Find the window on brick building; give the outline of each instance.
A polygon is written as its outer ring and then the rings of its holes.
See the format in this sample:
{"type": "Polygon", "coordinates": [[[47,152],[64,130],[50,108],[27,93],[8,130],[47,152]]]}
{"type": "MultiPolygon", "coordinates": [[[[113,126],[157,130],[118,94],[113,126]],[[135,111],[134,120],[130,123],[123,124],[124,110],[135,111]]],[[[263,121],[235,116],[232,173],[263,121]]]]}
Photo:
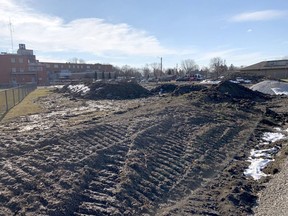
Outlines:
{"type": "Polygon", "coordinates": [[[12,68],[12,73],[16,73],[17,69],[16,71],[16,68],[12,68]]]}
{"type": "Polygon", "coordinates": [[[19,63],[23,63],[23,58],[19,58],[19,63]]]}
{"type": "Polygon", "coordinates": [[[11,63],[15,63],[16,62],[15,58],[11,58],[11,63]]]}
{"type": "Polygon", "coordinates": [[[54,68],[58,68],[59,67],[58,64],[54,64],[54,68]]]}

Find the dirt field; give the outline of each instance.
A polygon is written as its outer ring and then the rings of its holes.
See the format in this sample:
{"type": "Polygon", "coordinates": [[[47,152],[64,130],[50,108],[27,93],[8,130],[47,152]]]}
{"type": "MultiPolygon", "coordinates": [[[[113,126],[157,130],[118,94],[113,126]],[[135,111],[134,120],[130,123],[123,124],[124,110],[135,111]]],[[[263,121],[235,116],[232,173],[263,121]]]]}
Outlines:
{"type": "MultiPolygon", "coordinates": [[[[250,151],[260,141],[262,132],[272,132],[278,128],[287,129],[287,114],[285,109],[288,103],[287,97],[266,97],[260,94],[255,94],[236,85],[226,85],[198,89],[189,93],[177,96],[166,94],[128,100],[89,100],[72,97],[64,97],[62,93],[54,93],[35,102],[46,108],[49,112],[21,117],[1,124],[0,137],[0,215],[147,215],[246,215],[253,214],[252,207],[256,205],[257,194],[269,177],[256,181],[243,175],[244,171],[249,165],[247,161],[250,151]]],[[[267,173],[275,173],[280,166],[275,165],[267,168],[267,173]]],[[[271,143],[269,147],[287,145],[284,140],[271,143]]]]}

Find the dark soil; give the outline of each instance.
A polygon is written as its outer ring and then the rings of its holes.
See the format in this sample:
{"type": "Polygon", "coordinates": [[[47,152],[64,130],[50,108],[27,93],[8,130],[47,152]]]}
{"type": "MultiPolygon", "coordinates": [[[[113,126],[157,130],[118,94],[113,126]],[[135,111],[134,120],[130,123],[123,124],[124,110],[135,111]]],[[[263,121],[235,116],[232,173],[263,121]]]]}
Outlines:
{"type": "Polygon", "coordinates": [[[188,85],[181,85],[171,84],[167,83],[169,84],[163,84],[156,87],[149,91],[153,94],[166,93],[172,93],[173,96],[177,96],[189,93],[195,91],[199,91],[205,89],[207,89],[207,87],[202,85],[192,85],[194,84],[188,85]]]}
{"type": "Polygon", "coordinates": [[[71,92],[68,88],[69,85],[65,85],[60,91],[62,93],[68,93],[74,97],[78,97],[82,98],[95,100],[104,99],[114,99],[118,100],[131,99],[146,97],[150,95],[149,91],[138,84],[133,82],[115,82],[117,83],[109,82],[96,82],[94,83],[85,83],[90,89],[89,93],[84,95],[80,94],[82,93],[77,93],[71,92]]]}
{"type": "Polygon", "coordinates": [[[179,86],[175,84],[171,84],[169,83],[167,84],[163,84],[156,87],[150,90],[151,93],[153,94],[157,94],[161,92],[162,93],[171,93],[175,91],[175,89],[179,86]]]}
{"type": "Polygon", "coordinates": [[[208,95],[211,99],[224,101],[225,100],[240,100],[244,99],[249,100],[262,102],[270,98],[269,96],[264,94],[260,92],[254,91],[239,84],[233,83],[229,81],[225,81],[212,88],[211,89],[208,95]]]}
{"type": "MultiPolygon", "coordinates": [[[[19,119],[1,125],[0,136],[0,211],[2,215],[140,215],[244,215],[252,214],[252,207],[256,204],[257,193],[261,188],[261,183],[245,177],[243,173],[248,165],[247,160],[250,150],[258,144],[261,134],[265,131],[273,131],[274,126],[283,127],[287,122],[287,113],[284,108],[288,103],[287,98],[269,98],[238,85],[225,82],[213,87],[176,87],[171,93],[183,95],[179,97],[169,96],[163,97],[155,96],[131,100],[113,100],[106,102],[114,109],[110,112],[91,112],[75,114],[72,108],[91,102],[85,99],[70,100],[58,92],[38,101],[39,104],[59,113],[56,117],[49,113],[45,113],[45,124],[49,129],[20,130],[32,121],[33,116],[19,119]],[[60,114],[69,107],[72,109],[67,115],[60,114]],[[249,101],[249,109],[243,107],[246,102],[249,101]],[[113,110],[120,107],[118,111],[113,110]]],[[[124,87],[105,84],[93,84],[91,94],[86,97],[93,99],[113,98],[117,99],[142,97],[151,93],[135,83],[124,87]],[[132,86],[129,94],[125,95],[132,86]]]]}

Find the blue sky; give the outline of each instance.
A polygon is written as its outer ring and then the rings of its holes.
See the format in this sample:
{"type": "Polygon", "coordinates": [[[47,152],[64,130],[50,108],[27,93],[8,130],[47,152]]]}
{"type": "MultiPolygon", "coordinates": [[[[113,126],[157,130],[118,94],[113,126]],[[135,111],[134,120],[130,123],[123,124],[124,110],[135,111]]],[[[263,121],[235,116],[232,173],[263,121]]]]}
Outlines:
{"type": "Polygon", "coordinates": [[[25,43],[27,48],[33,49],[39,61],[51,61],[66,62],[75,57],[83,59],[88,63],[108,63],[119,66],[128,65],[140,67],[160,61],[162,56],[164,68],[180,66],[182,61],[186,59],[193,59],[200,67],[209,66],[210,58],[219,57],[225,59],[228,65],[232,64],[236,66],[249,65],[260,61],[274,59],[281,59],[288,56],[288,0],[244,0],[240,1],[230,0],[104,0],[0,0],[0,51],[11,52],[12,48],[9,23],[11,19],[13,34],[13,48],[15,52],[19,43],[25,43]]]}

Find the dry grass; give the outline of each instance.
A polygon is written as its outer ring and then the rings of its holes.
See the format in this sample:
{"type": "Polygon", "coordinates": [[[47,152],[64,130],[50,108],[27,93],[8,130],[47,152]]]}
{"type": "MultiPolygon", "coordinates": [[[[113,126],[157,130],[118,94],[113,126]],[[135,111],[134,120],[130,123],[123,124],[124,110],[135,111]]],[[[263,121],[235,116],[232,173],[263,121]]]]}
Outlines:
{"type": "MultiPolygon", "coordinates": [[[[4,89],[3,92],[1,89],[0,94],[0,106],[1,112],[5,112],[6,110],[6,98],[4,89]]],[[[6,94],[7,94],[8,103],[8,107],[10,107],[14,106],[13,93],[12,88],[11,90],[7,90],[6,94]]]]}
{"type": "Polygon", "coordinates": [[[25,96],[24,100],[10,110],[5,116],[2,121],[6,121],[20,116],[38,113],[44,111],[44,108],[40,107],[37,103],[35,103],[36,100],[41,97],[46,96],[52,93],[51,89],[47,88],[38,88],[32,92],[26,97],[25,96]]]}

